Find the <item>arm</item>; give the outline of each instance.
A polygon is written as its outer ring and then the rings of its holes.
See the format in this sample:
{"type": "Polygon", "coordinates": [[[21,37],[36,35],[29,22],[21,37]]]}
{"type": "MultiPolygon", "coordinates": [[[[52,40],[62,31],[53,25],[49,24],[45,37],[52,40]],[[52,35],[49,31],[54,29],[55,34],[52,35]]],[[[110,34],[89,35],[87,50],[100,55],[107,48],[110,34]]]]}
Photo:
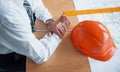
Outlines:
{"type": "Polygon", "coordinates": [[[36,17],[41,20],[46,24],[46,21],[50,19],[52,19],[52,17],[50,13],[46,7],[44,5],[42,1],[43,0],[31,0],[31,4],[33,8],[33,10],[35,14],[36,17]]]}
{"type": "Polygon", "coordinates": [[[32,6],[33,4],[33,11],[35,11],[35,14],[37,18],[41,20],[46,24],[47,24],[47,31],[48,29],[47,33],[48,31],[48,36],[51,36],[53,32],[54,33],[57,34],[61,39],[64,35],[66,31],[68,26],[67,27],[68,23],[70,25],[71,24],[68,18],[67,17],[62,15],[59,19],[60,20],[55,21],[53,20],[51,15],[47,9],[46,7],[45,9],[44,3],[43,5],[42,0],[30,0],[32,1],[31,4],[32,6]]]}
{"type": "MultiPolygon", "coordinates": [[[[0,40],[0,46],[8,49],[15,52],[26,56],[30,58],[35,62],[37,63],[41,63],[49,59],[49,58],[53,53],[57,47],[61,40],[56,34],[54,34],[50,37],[49,37],[46,35],[41,39],[40,40],[36,39],[36,38],[31,31],[31,28],[29,22],[30,24],[28,17],[27,18],[27,14],[24,13],[24,10],[20,9],[22,10],[17,9],[15,5],[14,7],[14,3],[13,6],[9,7],[10,8],[6,7],[6,9],[5,9],[1,7],[0,12],[0,34],[1,34],[0,38],[1,42],[0,40]],[[23,10],[23,14],[22,12],[23,10]],[[16,10],[18,11],[15,11],[16,10]]],[[[8,5],[7,3],[6,5],[8,5]]]]}

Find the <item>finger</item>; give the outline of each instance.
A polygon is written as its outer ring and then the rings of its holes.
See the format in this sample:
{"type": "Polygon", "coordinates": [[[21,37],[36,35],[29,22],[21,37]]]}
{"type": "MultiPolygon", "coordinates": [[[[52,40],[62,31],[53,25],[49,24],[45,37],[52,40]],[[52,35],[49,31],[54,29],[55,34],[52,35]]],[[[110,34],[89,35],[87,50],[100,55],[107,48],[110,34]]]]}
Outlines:
{"type": "Polygon", "coordinates": [[[67,27],[70,26],[71,23],[68,17],[66,16],[64,16],[64,22],[67,27]]]}
{"type": "Polygon", "coordinates": [[[59,22],[60,20],[63,24],[66,20],[66,16],[62,15],[59,19],[59,22]]]}
{"type": "Polygon", "coordinates": [[[59,29],[61,32],[63,36],[64,36],[64,35],[67,30],[66,26],[63,24],[61,24],[61,27],[59,29]]]}
{"type": "Polygon", "coordinates": [[[67,30],[67,29],[66,25],[62,24],[62,28],[63,26],[65,33],[67,30]]]}
{"type": "Polygon", "coordinates": [[[63,26],[61,25],[63,24],[58,24],[57,26],[58,30],[62,35],[63,36],[65,32],[65,30],[63,26]]]}
{"type": "Polygon", "coordinates": [[[67,16],[66,21],[67,26],[70,26],[71,24],[70,20],[67,16]]]}
{"type": "Polygon", "coordinates": [[[52,36],[52,32],[48,31],[48,33],[47,33],[50,38],[52,36]]]}
{"type": "Polygon", "coordinates": [[[59,21],[66,25],[67,29],[71,24],[71,23],[68,17],[64,15],[62,15],[59,19],[59,21]]]}
{"type": "Polygon", "coordinates": [[[63,29],[59,28],[58,30],[63,37],[64,33],[63,29]]]}
{"type": "Polygon", "coordinates": [[[59,30],[55,30],[57,31],[55,32],[61,39],[63,37],[59,30]]]}

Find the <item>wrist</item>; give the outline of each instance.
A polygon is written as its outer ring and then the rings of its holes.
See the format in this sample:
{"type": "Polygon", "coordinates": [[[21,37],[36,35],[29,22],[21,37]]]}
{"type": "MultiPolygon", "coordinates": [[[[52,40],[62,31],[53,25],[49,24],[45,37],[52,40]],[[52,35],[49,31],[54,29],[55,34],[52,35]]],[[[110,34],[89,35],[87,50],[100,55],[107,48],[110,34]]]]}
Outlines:
{"type": "Polygon", "coordinates": [[[46,20],[45,24],[47,25],[52,22],[55,22],[55,20],[51,18],[51,19],[46,20]]]}

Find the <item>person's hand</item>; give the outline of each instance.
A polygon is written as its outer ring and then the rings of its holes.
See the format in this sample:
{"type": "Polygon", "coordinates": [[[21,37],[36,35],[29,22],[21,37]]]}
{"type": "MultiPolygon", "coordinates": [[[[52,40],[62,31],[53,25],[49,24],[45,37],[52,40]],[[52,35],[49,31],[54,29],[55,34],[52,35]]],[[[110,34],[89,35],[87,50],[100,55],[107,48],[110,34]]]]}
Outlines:
{"type": "Polygon", "coordinates": [[[56,21],[52,20],[47,24],[48,36],[51,36],[53,32],[57,34],[60,38],[62,38],[67,30],[67,29],[71,24],[69,19],[67,19],[69,18],[63,15],[56,21]]]}

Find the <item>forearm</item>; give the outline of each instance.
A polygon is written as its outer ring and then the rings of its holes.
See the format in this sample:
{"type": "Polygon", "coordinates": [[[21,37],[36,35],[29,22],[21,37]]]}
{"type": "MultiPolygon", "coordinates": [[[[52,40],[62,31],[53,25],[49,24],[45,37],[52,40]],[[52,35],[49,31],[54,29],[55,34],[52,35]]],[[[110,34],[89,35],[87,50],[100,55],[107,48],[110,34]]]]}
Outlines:
{"type": "MultiPolygon", "coordinates": [[[[54,34],[50,37],[47,35],[44,36],[40,41],[40,42],[44,47],[43,46],[44,50],[43,55],[43,60],[44,58],[43,62],[48,60],[51,55],[53,54],[56,49],[58,45],[61,41],[61,38],[55,34],[53,33],[54,34]]],[[[38,54],[41,55],[41,53],[38,54]]],[[[40,63],[39,61],[38,63],[40,63]]]]}
{"type": "Polygon", "coordinates": [[[52,18],[52,16],[48,10],[44,5],[42,1],[43,0],[39,0],[39,2],[37,6],[36,4],[35,12],[35,16],[39,19],[43,21],[45,23],[47,20],[52,18]]]}
{"type": "Polygon", "coordinates": [[[3,38],[2,42],[3,40],[3,44],[0,45],[3,45],[5,49],[6,48],[7,48],[12,51],[26,56],[32,59],[35,63],[40,64],[38,63],[42,63],[46,61],[47,61],[54,52],[56,49],[58,45],[61,41],[61,39],[55,34],[54,34],[50,37],[49,37],[46,35],[42,38],[40,40],[36,39],[34,35],[30,33],[24,34],[22,32],[22,35],[18,34],[14,34],[16,33],[10,35],[6,34],[7,35],[3,38]],[[6,46],[4,43],[8,44],[6,46]]]}
{"type": "MultiPolygon", "coordinates": [[[[0,41],[1,39],[0,44],[0,48],[4,49],[3,51],[5,51],[1,53],[4,54],[11,52],[15,52],[26,56],[30,58],[35,62],[37,63],[41,63],[47,60],[53,53],[57,47],[61,40],[56,34],[54,34],[50,37],[49,37],[46,35],[42,38],[40,40],[36,39],[36,38],[31,31],[30,23],[29,18],[25,11],[24,12],[24,8],[23,5],[19,6],[18,4],[14,4],[15,3],[11,1],[13,1],[14,0],[10,0],[11,2],[6,2],[3,0],[0,5],[0,41]],[[13,3],[12,5],[11,3],[12,3],[13,3]],[[7,48],[5,49],[3,48],[7,48]],[[9,51],[6,51],[7,50],[9,51]]],[[[21,0],[20,2],[22,3],[21,0]]],[[[19,1],[18,2],[19,4],[19,1]]]]}

